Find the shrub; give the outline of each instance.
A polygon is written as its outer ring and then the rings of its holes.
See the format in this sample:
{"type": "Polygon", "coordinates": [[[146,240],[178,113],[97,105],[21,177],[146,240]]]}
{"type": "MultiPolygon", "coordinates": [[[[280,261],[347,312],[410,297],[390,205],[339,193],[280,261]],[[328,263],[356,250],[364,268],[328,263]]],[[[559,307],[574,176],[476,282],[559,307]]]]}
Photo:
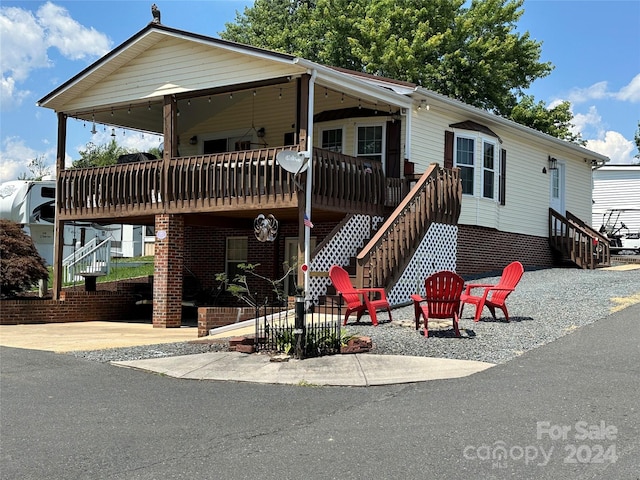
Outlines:
{"type": "Polygon", "coordinates": [[[19,224],[5,219],[0,219],[0,297],[12,297],[29,289],[41,279],[48,277],[48,271],[44,260],[37,251],[31,238],[21,228],[19,224]]]}

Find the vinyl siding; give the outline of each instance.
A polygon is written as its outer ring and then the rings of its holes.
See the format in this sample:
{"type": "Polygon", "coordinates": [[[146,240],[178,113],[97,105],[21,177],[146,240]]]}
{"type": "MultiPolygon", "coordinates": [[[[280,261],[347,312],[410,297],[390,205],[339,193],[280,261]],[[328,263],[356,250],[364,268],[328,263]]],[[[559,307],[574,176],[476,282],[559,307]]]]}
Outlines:
{"type": "Polygon", "coordinates": [[[261,59],[251,58],[249,62],[246,56],[207,45],[196,44],[173,38],[168,38],[161,41],[112,73],[98,84],[64,106],[66,111],[104,105],[131,102],[141,99],[157,99],[165,95],[261,80],[276,77],[300,74],[305,70],[296,66],[261,59]]]}
{"type": "MultiPolygon", "coordinates": [[[[615,166],[611,165],[603,167],[593,172],[593,209],[592,224],[595,228],[599,228],[603,222],[603,216],[606,210],[612,208],[631,208],[640,209],[640,166],[615,166]]],[[[619,219],[625,223],[631,232],[640,232],[640,211],[636,212],[624,212],[619,219]]]]}
{"type": "MultiPolygon", "coordinates": [[[[504,129],[476,120],[490,128],[499,136],[503,143],[497,142],[496,147],[506,149],[507,153],[506,184],[506,205],[502,206],[497,201],[482,198],[477,191],[475,196],[463,195],[459,224],[482,226],[512,233],[539,236],[548,236],[548,212],[550,200],[550,175],[542,173],[544,167],[548,170],[548,155],[554,156],[566,164],[566,209],[588,222],[591,217],[591,166],[585,163],[583,158],[558,153],[537,145],[535,139],[513,134],[504,129]]],[[[452,111],[432,109],[428,111],[413,109],[413,130],[411,138],[412,161],[416,163],[416,172],[423,172],[431,162],[436,162],[442,165],[444,153],[444,130],[452,130],[459,134],[483,137],[476,132],[453,129],[448,125],[470,119],[452,111]]],[[[480,162],[482,151],[481,141],[475,140],[475,189],[479,188],[482,171],[480,162]]]]}

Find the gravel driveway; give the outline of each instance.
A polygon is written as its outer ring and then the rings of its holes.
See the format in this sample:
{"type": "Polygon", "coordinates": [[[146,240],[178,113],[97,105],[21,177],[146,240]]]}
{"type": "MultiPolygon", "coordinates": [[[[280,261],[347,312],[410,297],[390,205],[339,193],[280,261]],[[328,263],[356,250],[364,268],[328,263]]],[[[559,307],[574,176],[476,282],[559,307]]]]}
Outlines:
{"type": "MultiPolygon", "coordinates": [[[[581,327],[604,318],[621,305],[640,302],[640,269],[624,270],[599,269],[594,271],[569,268],[554,268],[526,271],[516,290],[507,300],[511,322],[501,321],[501,311],[497,312],[499,321],[495,323],[486,307],[480,322],[473,322],[474,306],[467,306],[460,322],[461,338],[455,338],[449,322],[445,322],[441,328],[434,322],[429,322],[429,337],[425,339],[414,327],[412,306],[393,309],[393,323],[383,311],[379,315],[380,324],[377,328],[365,323],[347,325],[348,332],[371,336],[374,345],[372,353],[437,357],[503,363],[529,350],[548,343],[581,327]]],[[[184,343],[166,344],[85,352],[71,352],[75,356],[103,362],[192,354],[227,349],[224,345],[208,345],[184,343]]],[[[485,277],[472,280],[475,283],[497,283],[500,277],[485,277]]]]}

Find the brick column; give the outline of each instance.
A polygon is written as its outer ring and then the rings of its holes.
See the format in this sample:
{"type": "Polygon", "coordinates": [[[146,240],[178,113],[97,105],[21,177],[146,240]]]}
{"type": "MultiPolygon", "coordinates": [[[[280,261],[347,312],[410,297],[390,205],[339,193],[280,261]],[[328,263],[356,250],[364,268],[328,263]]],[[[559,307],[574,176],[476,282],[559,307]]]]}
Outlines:
{"type": "Polygon", "coordinates": [[[165,328],[181,326],[182,304],[183,268],[184,260],[184,218],[180,215],[160,214],[155,216],[155,257],[153,291],[153,327],[165,328]]]}

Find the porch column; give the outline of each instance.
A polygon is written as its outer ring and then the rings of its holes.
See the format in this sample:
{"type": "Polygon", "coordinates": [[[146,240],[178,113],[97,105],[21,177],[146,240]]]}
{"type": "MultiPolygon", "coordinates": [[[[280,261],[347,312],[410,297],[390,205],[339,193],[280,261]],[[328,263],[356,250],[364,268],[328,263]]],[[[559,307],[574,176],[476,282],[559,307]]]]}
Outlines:
{"type": "Polygon", "coordinates": [[[155,230],[156,234],[153,291],[153,327],[164,328],[181,327],[184,250],[184,219],[182,215],[158,214],[155,218],[155,230]]]}
{"type": "Polygon", "coordinates": [[[169,204],[169,165],[170,159],[178,156],[177,115],[177,105],[174,95],[165,95],[163,106],[163,138],[164,142],[163,147],[163,186],[162,201],[165,207],[169,204]]]}
{"type": "Polygon", "coordinates": [[[53,300],[59,300],[62,286],[62,266],[64,242],[64,222],[60,220],[60,209],[66,199],[62,198],[63,192],[59,180],[61,173],[65,168],[66,144],[67,115],[59,111],[57,115],[58,121],[57,150],[56,159],[56,192],[55,213],[54,236],[54,254],[53,265],[54,269],[53,282],[53,300]]]}

